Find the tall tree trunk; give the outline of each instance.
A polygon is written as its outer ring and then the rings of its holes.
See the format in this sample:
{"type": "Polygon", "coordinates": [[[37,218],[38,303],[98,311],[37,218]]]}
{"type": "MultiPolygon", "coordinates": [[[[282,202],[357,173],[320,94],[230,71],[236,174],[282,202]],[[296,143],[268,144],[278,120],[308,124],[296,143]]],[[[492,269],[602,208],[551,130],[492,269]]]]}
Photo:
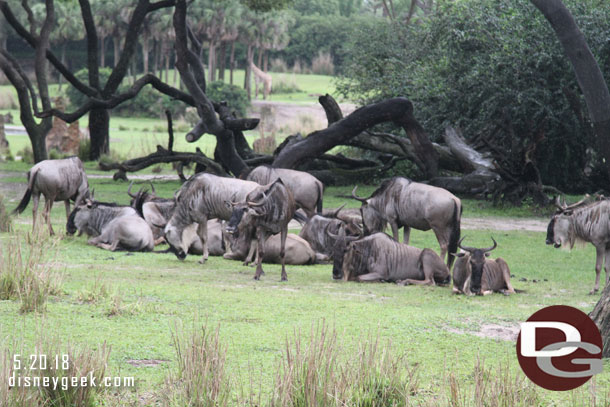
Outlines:
{"type": "Polygon", "coordinates": [[[234,83],[233,75],[235,66],[235,45],[236,41],[232,41],[231,45],[230,58],[230,63],[229,61],[230,69],[230,84],[233,85],[234,83]]]}
{"type": "Polygon", "coordinates": [[[217,59],[218,71],[218,80],[224,81],[225,76],[226,58],[226,42],[222,41],[220,47],[220,51],[217,59]]]}
{"type": "Polygon", "coordinates": [[[208,55],[208,70],[209,82],[211,82],[215,81],[215,77],[216,55],[216,42],[212,40],[210,40],[209,50],[208,55]]]}
{"type": "Polygon", "coordinates": [[[258,54],[257,67],[261,68],[260,67],[262,66],[262,55],[264,51],[264,49],[261,45],[258,50],[258,54]]]}
{"type": "Polygon", "coordinates": [[[168,50],[165,56],[165,82],[168,83],[169,83],[169,79],[170,61],[170,56],[171,56],[169,51],[168,50]]]}
{"type": "Polygon", "coordinates": [[[251,100],[251,64],[253,60],[253,58],[254,50],[252,45],[248,45],[247,52],[247,58],[245,70],[244,83],[244,88],[247,92],[248,100],[251,100]]]}
{"type": "Polygon", "coordinates": [[[583,35],[570,12],[560,0],[530,0],[540,10],[555,31],[556,35],[573,67],[580,88],[583,93],[590,117],[593,124],[599,149],[604,158],[607,171],[610,178],[610,92],[597,63],[583,35]]]}
{"type": "Polygon", "coordinates": [[[100,65],[101,67],[105,67],[105,38],[103,35],[100,39],[100,65]]]}
{"type": "Polygon", "coordinates": [[[173,85],[176,89],[177,88],[179,84],[178,81],[178,71],[175,65],[175,61],[174,60],[173,77],[173,85]]]}
{"type": "MultiPolygon", "coordinates": [[[[148,73],[149,71],[149,64],[150,46],[150,42],[148,36],[144,36],[143,35],[141,44],[143,61],[143,70],[144,74],[148,73]]],[[[135,81],[135,76],[134,78],[134,83],[135,81]]]]}
{"type": "Polygon", "coordinates": [[[113,63],[113,67],[116,67],[119,61],[120,55],[120,48],[121,38],[117,35],[113,35],[113,59],[114,57],[113,63]]]}
{"type": "Polygon", "coordinates": [[[110,116],[108,110],[104,109],[92,109],[89,114],[89,128],[91,144],[90,151],[90,160],[98,160],[102,154],[109,154],[109,126],[110,116]]]}
{"type": "MultiPolygon", "coordinates": [[[[66,65],[66,51],[67,41],[64,41],[62,45],[61,52],[61,60],[62,64],[66,65]]],[[[63,75],[59,74],[58,75],[58,91],[61,91],[62,89],[63,75]]]]}

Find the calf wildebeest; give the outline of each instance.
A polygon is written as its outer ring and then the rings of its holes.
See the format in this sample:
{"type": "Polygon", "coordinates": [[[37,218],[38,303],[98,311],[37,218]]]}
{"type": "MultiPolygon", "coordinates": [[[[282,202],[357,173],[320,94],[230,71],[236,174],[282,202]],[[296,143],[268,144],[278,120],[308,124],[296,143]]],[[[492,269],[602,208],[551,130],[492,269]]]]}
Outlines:
{"type": "Polygon", "coordinates": [[[586,203],[586,198],[577,203],[569,206],[558,206],[559,210],[550,220],[547,230],[546,245],[554,244],[554,248],[567,247],[571,250],[576,242],[591,242],[596,250],[596,262],[595,269],[596,275],[594,288],[590,291],[590,295],[596,293],[599,289],[600,275],[603,263],[606,274],[606,285],[610,276],[610,201],[606,200],[586,203]]]}
{"type": "Polygon", "coordinates": [[[335,236],[336,240],[333,270],[333,278],[351,281],[371,282],[380,281],[395,282],[401,285],[411,284],[422,285],[434,285],[448,282],[450,275],[449,270],[437,253],[430,249],[420,249],[401,243],[384,233],[377,233],[361,238],[340,235],[335,236]]]}
{"type": "Polygon", "coordinates": [[[322,207],[324,184],[312,175],[302,171],[279,168],[274,168],[264,165],[255,168],[247,174],[247,180],[254,181],[262,185],[269,184],[279,178],[281,178],[284,184],[291,192],[294,198],[297,208],[302,208],[308,217],[312,217],[316,213],[322,213],[322,207]]]}
{"type": "Polygon", "coordinates": [[[151,251],[154,247],[154,239],[151,229],[145,221],[133,208],[126,206],[121,206],[111,203],[98,202],[87,199],[84,204],[77,205],[68,218],[66,227],[68,235],[72,235],[78,230],[80,236],[83,232],[92,237],[87,243],[104,249],[113,251],[119,249],[134,251],[151,251]]]}
{"type": "Polygon", "coordinates": [[[364,230],[365,235],[384,231],[388,222],[391,227],[394,238],[399,241],[398,229],[404,226],[404,243],[408,244],[411,227],[422,231],[433,230],[441,248],[440,256],[443,260],[448,251],[447,265],[450,269],[454,259],[451,253],[456,253],[460,234],[460,224],[462,208],[460,199],[444,189],[412,181],[402,177],[395,177],[383,182],[381,186],[368,198],[361,198],[356,195],[356,186],[352,192],[353,198],[362,202],[361,211],[364,230]]]}
{"type": "Polygon", "coordinates": [[[327,212],[323,215],[317,214],[307,220],[307,223],[304,225],[298,235],[307,241],[315,252],[321,253],[332,258],[336,239],[331,236],[339,234],[339,229],[343,226],[348,236],[361,236],[361,230],[357,223],[350,219],[343,220],[339,218],[339,214],[343,207],[341,207],[331,212],[327,212]],[[332,235],[328,234],[328,230],[332,235]]]}
{"type": "Polygon", "coordinates": [[[89,189],[87,177],[81,161],[78,157],[69,157],[71,158],[56,160],[44,160],[33,166],[27,174],[28,184],[27,190],[19,204],[12,214],[22,213],[28,204],[31,197],[33,201],[33,229],[35,226],[40,194],[43,194],[45,198],[45,205],[43,213],[45,221],[48,225],[50,235],[54,234],[50,219],[50,212],[54,201],[64,200],[67,218],[70,214],[70,200],[74,200],[77,205],[89,196],[89,189]]]}
{"type": "Polygon", "coordinates": [[[187,256],[189,242],[183,239],[183,233],[186,227],[194,223],[198,223],[197,234],[201,240],[202,246],[202,257],[199,263],[203,263],[208,259],[209,252],[207,241],[207,225],[208,219],[216,218],[227,220],[231,217],[232,211],[227,202],[243,201],[248,193],[260,185],[254,182],[230,178],[225,178],[206,173],[201,173],[193,176],[183,184],[176,196],[176,207],[164,230],[165,238],[169,245],[171,251],[175,253],[178,258],[182,260],[187,256]]]}
{"type": "Polygon", "coordinates": [[[295,203],[291,192],[284,184],[281,177],[270,184],[258,187],[252,191],[240,202],[227,202],[227,206],[233,209],[232,213],[226,228],[227,233],[235,233],[238,229],[239,224],[243,222],[248,225],[255,227],[257,244],[256,258],[257,266],[254,279],[258,280],[263,273],[262,262],[265,255],[265,243],[269,235],[280,233],[280,255],[282,268],[281,281],[287,281],[287,275],[285,269],[285,250],[288,231],[288,224],[295,214],[295,203]]]}
{"type": "Polygon", "coordinates": [[[464,239],[462,238],[457,246],[466,252],[454,254],[458,257],[455,263],[453,270],[453,293],[463,293],[467,295],[487,295],[497,291],[507,295],[515,292],[510,282],[510,270],[507,264],[501,257],[494,260],[487,258],[492,250],[497,247],[497,243],[492,236],[493,246],[486,248],[473,248],[460,245],[464,239]]]}

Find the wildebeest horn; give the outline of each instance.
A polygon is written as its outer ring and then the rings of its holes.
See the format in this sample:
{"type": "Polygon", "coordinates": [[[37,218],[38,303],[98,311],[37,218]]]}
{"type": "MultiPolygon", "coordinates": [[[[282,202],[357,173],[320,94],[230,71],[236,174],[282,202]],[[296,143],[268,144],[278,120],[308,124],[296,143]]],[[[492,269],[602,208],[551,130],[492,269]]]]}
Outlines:
{"type": "Polygon", "coordinates": [[[267,198],[267,197],[263,191],[263,197],[259,202],[247,201],[247,205],[249,206],[258,207],[262,206],[267,198]]]}
{"type": "Polygon", "coordinates": [[[131,193],[131,189],[133,185],[134,181],[132,181],[129,186],[127,192],[130,197],[135,198],[136,198],[136,195],[135,195],[131,193]]]}
{"type": "Polygon", "coordinates": [[[367,199],[359,197],[356,195],[356,191],[358,186],[356,185],[352,191],[352,197],[357,200],[361,202],[366,202],[367,200],[367,199]]]}
{"type": "Polygon", "coordinates": [[[339,213],[346,205],[347,204],[344,204],[342,205],[333,212],[330,217],[332,217],[336,218],[339,213]]]}
{"type": "Polygon", "coordinates": [[[491,241],[492,240],[494,244],[490,247],[489,248],[481,249],[482,250],[485,252],[489,252],[493,250],[497,247],[497,243],[493,237],[491,237],[491,241]]]}
{"type": "Polygon", "coordinates": [[[459,240],[458,245],[459,248],[466,251],[471,252],[475,250],[476,250],[476,248],[464,246],[462,246],[462,242],[465,238],[465,236],[459,240]]]}
{"type": "Polygon", "coordinates": [[[155,194],[156,194],[155,188],[152,182],[149,182],[151,186],[152,193],[155,194]]]}
{"type": "MultiPolygon", "coordinates": [[[[581,205],[587,201],[590,197],[590,195],[588,194],[586,194],[583,199],[573,204],[569,205],[570,206],[564,206],[564,210],[571,209],[575,208],[581,205]]],[[[565,205],[565,203],[563,204],[565,205]]]]}
{"type": "Polygon", "coordinates": [[[556,207],[560,210],[562,211],[566,208],[561,204],[560,195],[556,196],[553,202],[556,207]]]}
{"type": "Polygon", "coordinates": [[[332,238],[336,240],[343,239],[348,242],[357,240],[361,237],[359,236],[349,236],[345,234],[345,230],[343,230],[344,234],[342,235],[334,234],[329,230],[330,224],[330,223],[326,225],[324,229],[326,234],[332,238]]]}

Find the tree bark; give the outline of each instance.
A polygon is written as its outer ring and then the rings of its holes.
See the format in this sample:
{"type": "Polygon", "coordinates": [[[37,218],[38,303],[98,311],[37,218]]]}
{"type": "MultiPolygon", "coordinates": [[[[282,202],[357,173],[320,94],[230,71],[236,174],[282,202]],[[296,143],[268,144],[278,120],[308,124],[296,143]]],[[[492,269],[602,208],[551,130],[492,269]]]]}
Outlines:
{"type": "Polygon", "coordinates": [[[610,284],[606,284],[600,299],[589,316],[595,322],[599,329],[602,337],[603,348],[602,355],[605,358],[610,357],[610,284]]]}
{"type": "Polygon", "coordinates": [[[215,77],[216,57],[216,45],[215,41],[210,41],[208,56],[208,69],[209,81],[211,82],[215,81],[215,77]]]}
{"type": "Polygon", "coordinates": [[[247,50],[247,54],[244,81],[244,88],[247,94],[248,100],[251,100],[251,64],[253,61],[253,57],[254,51],[252,45],[248,45],[247,50]]]}
{"type": "Polygon", "coordinates": [[[101,155],[109,153],[109,125],[110,117],[108,109],[92,109],[89,113],[90,147],[90,154],[89,159],[93,161],[99,159],[101,155]],[[95,137],[90,136],[95,133],[95,137]]]}
{"type": "Polygon", "coordinates": [[[220,50],[217,61],[218,67],[218,80],[224,81],[225,77],[226,59],[226,42],[223,41],[220,46],[220,50]]]}
{"type": "Polygon", "coordinates": [[[530,0],[548,20],[573,67],[580,88],[583,93],[590,117],[594,127],[600,152],[605,159],[605,163],[608,174],[610,178],[610,93],[601,71],[583,35],[570,12],[560,0],[530,0]]]}
{"type": "Polygon", "coordinates": [[[235,45],[236,41],[232,41],[231,45],[230,60],[229,64],[230,66],[230,84],[233,85],[234,83],[233,75],[235,66],[235,45]]]}

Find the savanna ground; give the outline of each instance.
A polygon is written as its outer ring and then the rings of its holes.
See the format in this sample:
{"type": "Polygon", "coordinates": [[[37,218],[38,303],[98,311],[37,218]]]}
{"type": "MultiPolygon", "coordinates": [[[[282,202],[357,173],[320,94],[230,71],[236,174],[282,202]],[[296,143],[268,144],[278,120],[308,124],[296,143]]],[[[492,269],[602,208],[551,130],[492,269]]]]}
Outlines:
{"type": "MultiPolygon", "coordinates": [[[[336,330],[343,353],[355,355],[362,338],[378,335],[382,344],[391,341],[394,355],[405,355],[404,361],[416,369],[418,384],[411,398],[412,404],[439,405],[472,405],[476,386],[475,364],[483,362],[490,377],[507,368],[510,380],[524,379],[515,356],[515,339],[519,324],[542,307],[564,303],[589,313],[600,296],[588,296],[594,280],[594,251],[591,246],[569,252],[557,250],[545,245],[545,227],[549,213],[528,208],[496,208],[485,202],[464,199],[463,233],[469,246],[488,246],[492,235],[500,245],[492,254],[505,259],[511,267],[513,286],[525,292],[510,296],[469,297],[452,295],[450,287],[400,287],[393,284],[363,284],[332,281],[331,265],[287,266],[288,282],[280,283],[280,266],[264,265],[266,273],[258,283],[252,279],[254,268],[212,256],[205,265],[198,264],[199,256],[190,256],[182,263],[172,254],[109,252],[86,245],[87,238],[66,236],[64,204],[57,202],[52,211],[53,225],[60,239],[57,252],[48,254],[57,261],[56,272],[63,274],[62,294],[51,297],[45,313],[19,314],[19,300],[0,301],[0,336],[6,347],[31,354],[41,332],[67,342],[96,349],[106,342],[111,348],[107,376],[135,376],[136,386],[122,390],[113,396],[118,405],[149,405],[154,403],[166,375],[176,369],[177,359],[171,335],[176,325],[219,327],[221,340],[227,347],[227,369],[232,378],[233,404],[245,393],[259,394],[265,406],[275,384],[278,362],[284,352],[286,339],[298,331],[307,338],[312,328],[323,321],[336,330]],[[458,382],[463,396],[452,396],[452,383],[458,382]]],[[[150,152],[157,143],[167,143],[162,120],[119,118],[111,122],[113,147],[119,156],[128,157],[150,152]]],[[[610,377],[608,362],[604,363],[606,371],[577,391],[558,393],[530,387],[537,395],[537,405],[608,405],[610,377]]],[[[9,212],[16,206],[25,188],[25,174],[30,165],[19,162],[0,163],[0,193],[9,212]]],[[[85,163],[90,183],[98,200],[128,204],[127,183],[113,181],[93,163],[85,163]]],[[[143,172],[152,179],[159,195],[169,197],[181,186],[168,166],[160,166],[160,172],[143,172]]],[[[8,241],[25,240],[32,227],[31,203],[26,212],[14,220],[14,233],[0,233],[0,244],[5,248],[8,241]]],[[[327,187],[323,206],[331,208],[347,203],[347,208],[357,208],[359,203],[348,198],[352,187],[327,187]]],[[[412,231],[411,245],[439,249],[432,232],[412,231]]],[[[27,144],[26,136],[8,136],[13,153],[27,144]]],[[[214,146],[205,136],[199,144],[206,153],[214,146]]],[[[362,185],[358,193],[363,196],[373,191],[376,185],[362,185]]],[[[178,135],[176,149],[193,149],[178,135]]],[[[134,188],[147,185],[146,181],[137,180],[134,188]]]]}

